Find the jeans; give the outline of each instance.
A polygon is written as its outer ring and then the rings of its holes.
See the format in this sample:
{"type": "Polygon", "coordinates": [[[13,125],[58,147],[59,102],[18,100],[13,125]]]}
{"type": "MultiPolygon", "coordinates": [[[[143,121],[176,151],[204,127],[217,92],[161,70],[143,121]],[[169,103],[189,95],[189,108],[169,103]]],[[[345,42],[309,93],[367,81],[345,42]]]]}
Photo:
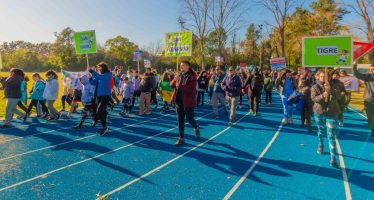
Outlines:
{"type": "Polygon", "coordinates": [[[239,96],[235,96],[237,97],[227,97],[227,99],[230,109],[230,122],[235,122],[236,120],[236,109],[239,98],[239,96]]]}
{"type": "Polygon", "coordinates": [[[22,117],[25,115],[20,111],[17,109],[17,105],[19,101],[19,99],[13,98],[8,98],[7,101],[6,108],[5,121],[4,125],[10,125],[10,121],[12,120],[13,116],[13,114],[16,114],[22,117]]]}
{"type": "Polygon", "coordinates": [[[144,108],[144,104],[146,104],[146,111],[145,111],[147,114],[151,113],[150,103],[151,99],[151,93],[149,92],[147,93],[141,93],[139,101],[139,114],[144,114],[144,108]]]}
{"type": "Polygon", "coordinates": [[[198,126],[196,121],[194,118],[194,107],[188,108],[185,109],[183,106],[176,105],[177,121],[178,119],[179,136],[180,138],[184,138],[184,132],[185,122],[185,118],[187,118],[187,120],[195,130],[198,126]]]}
{"type": "Polygon", "coordinates": [[[223,93],[219,92],[214,92],[212,97],[212,101],[213,105],[214,115],[217,116],[219,115],[218,108],[218,103],[221,102],[221,104],[223,107],[225,112],[227,112],[226,103],[225,98],[223,93]]]}
{"type": "Polygon", "coordinates": [[[338,124],[338,116],[331,116],[321,115],[315,114],[315,120],[317,125],[318,131],[319,145],[324,146],[323,141],[323,137],[327,135],[328,140],[329,144],[330,153],[331,157],[336,155],[336,141],[335,139],[337,134],[338,128],[337,130],[338,124]]]}
{"type": "Polygon", "coordinates": [[[292,118],[293,109],[293,105],[288,105],[287,103],[288,97],[287,97],[283,95],[282,94],[281,98],[283,106],[284,115],[285,116],[283,117],[287,119],[292,118]]]}

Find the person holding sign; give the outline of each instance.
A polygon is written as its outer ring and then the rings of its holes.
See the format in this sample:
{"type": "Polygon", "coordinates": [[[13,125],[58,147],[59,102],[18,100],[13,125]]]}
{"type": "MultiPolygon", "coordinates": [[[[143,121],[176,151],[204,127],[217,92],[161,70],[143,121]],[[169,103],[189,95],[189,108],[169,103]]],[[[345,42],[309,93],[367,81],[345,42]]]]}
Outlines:
{"type": "Polygon", "coordinates": [[[185,144],[184,135],[184,130],[185,118],[187,118],[187,121],[192,125],[195,130],[195,137],[199,139],[200,135],[199,127],[194,117],[194,108],[196,104],[196,90],[197,78],[196,73],[191,69],[189,61],[182,61],[181,65],[180,65],[182,73],[175,76],[175,77],[170,84],[174,91],[172,96],[172,100],[176,105],[176,110],[178,122],[179,132],[179,137],[174,145],[178,147],[185,144]]]}
{"type": "Polygon", "coordinates": [[[107,107],[111,99],[111,95],[110,82],[112,76],[111,73],[108,68],[107,64],[103,62],[102,62],[97,65],[97,72],[92,69],[88,66],[87,69],[92,75],[92,76],[97,82],[97,112],[96,112],[99,119],[101,121],[102,127],[101,129],[97,131],[98,134],[102,136],[106,134],[108,132],[107,123],[107,107]]]}
{"type": "Polygon", "coordinates": [[[357,68],[357,64],[354,64],[353,69],[354,75],[359,79],[366,82],[365,83],[364,102],[365,109],[367,116],[369,129],[371,129],[371,139],[374,139],[374,65],[372,64],[369,68],[369,73],[367,74],[362,74],[358,72],[357,68]]]}
{"type": "Polygon", "coordinates": [[[330,154],[331,157],[330,162],[330,166],[337,167],[338,165],[336,159],[336,143],[335,139],[338,131],[338,124],[339,116],[342,112],[340,104],[342,98],[344,98],[344,94],[340,86],[333,81],[328,81],[328,74],[323,70],[319,70],[316,75],[318,80],[316,84],[312,86],[311,93],[311,98],[314,103],[313,110],[315,114],[315,120],[317,125],[318,131],[319,144],[317,151],[318,154],[323,154],[324,147],[323,138],[326,133],[329,142],[330,154]]]}

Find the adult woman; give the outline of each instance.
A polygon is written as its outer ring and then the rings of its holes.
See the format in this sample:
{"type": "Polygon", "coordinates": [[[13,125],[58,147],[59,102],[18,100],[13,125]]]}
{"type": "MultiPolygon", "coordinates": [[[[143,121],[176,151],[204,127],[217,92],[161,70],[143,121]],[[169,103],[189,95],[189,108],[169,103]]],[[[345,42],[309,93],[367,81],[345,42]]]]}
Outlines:
{"type": "Polygon", "coordinates": [[[335,157],[336,155],[336,143],[335,138],[337,133],[338,121],[338,117],[341,112],[341,107],[339,103],[344,96],[339,85],[334,82],[328,80],[327,74],[322,70],[317,72],[316,76],[318,80],[316,84],[312,86],[311,93],[311,98],[314,103],[313,110],[315,114],[315,119],[317,124],[318,132],[319,143],[317,151],[318,154],[323,154],[323,136],[327,134],[327,137],[329,142],[330,154],[331,158],[330,161],[330,165],[335,167],[338,165],[335,157]]]}
{"type": "Polygon", "coordinates": [[[90,72],[97,83],[97,113],[96,111],[97,115],[103,127],[96,132],[100,135],[104,135],[108,132],[107,123],[107,107],[111,98],[111,94],[110,81],[112,77],[111,73],[108,68],[107,64],[103,62],[102,62],[97,65],[97,69],[98,73],[89,67],[86,69],[90,72]]]}

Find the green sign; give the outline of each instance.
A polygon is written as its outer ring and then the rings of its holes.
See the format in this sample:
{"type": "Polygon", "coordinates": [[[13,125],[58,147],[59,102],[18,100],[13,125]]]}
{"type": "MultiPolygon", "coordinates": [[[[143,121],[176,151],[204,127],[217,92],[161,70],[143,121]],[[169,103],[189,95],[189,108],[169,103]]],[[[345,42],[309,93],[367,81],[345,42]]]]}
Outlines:
{"type": "Polygon", "coordinates": [[[75,41],[75,46],[77,55],[78,54],[88,54],[95,53],[97,52],[96,43],[96,37],[94,29],[89,31],[77,32],[76,31],[74,35],[75,41]]]}
{"type": "Polygon", "coordinates": [[[165,56],[174,57],[191,56],[192,52],[192,32],[176,32],[174,33],[168,33],[166,34],[165,47],[165,56]]]}
{"type": "Polygon", "coordinates": [[[353,42],[351,36],[326,36],[324,37],[307,37],[303,38],[303,56],[302,54],[303,67],[335,67],[352,66],[353,62],[353,42]]]}

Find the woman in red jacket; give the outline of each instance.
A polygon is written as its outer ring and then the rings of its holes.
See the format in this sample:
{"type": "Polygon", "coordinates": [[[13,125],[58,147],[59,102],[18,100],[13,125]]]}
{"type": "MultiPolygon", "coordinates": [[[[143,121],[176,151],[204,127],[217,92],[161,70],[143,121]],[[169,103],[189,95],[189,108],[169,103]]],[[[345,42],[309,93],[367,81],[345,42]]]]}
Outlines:
{"type": "Polygon", "coordinates": [[[197,123],[194,118],[194,108],[196,104],[196,88],[197,80],[196,73],[191,69],[189,61],[182,61],[180,67],[181,65],[181,74],[178,74],[170,84],[174,91],[172,97],[173,102],[175,102],[178,122],[179,132],[179,137],[174,146],[181,146],[185,144],[184,137],[184,132],[185,116],[188,122],[192,125],[195,130],[195,136],[196,138],[200,137],[199,127],[197,123]]]}

